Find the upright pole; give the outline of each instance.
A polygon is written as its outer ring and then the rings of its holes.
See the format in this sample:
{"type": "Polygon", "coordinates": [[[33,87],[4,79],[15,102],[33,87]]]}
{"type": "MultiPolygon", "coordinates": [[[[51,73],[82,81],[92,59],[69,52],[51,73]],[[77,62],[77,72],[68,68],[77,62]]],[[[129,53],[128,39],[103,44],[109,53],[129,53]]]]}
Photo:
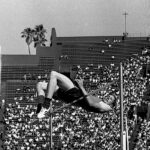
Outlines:
{"type": "Polygon", "coordinates": [[[124,128],[123,125],[124,127],[123,114],[123,70],[122,63],[120,63],[120,131],[121,145],[121,150],[123,150],[123,134],[124,128]]]}
{"type": "Polygon", "coordinates": [[[127,121],[128,121],[126,116],[126,149],[129,150],[129,146],[128,133],[128,126],[127,121]]]}
{"type": "Polygon", "coordinates": [[[50,150],[54,149],[53,148],[53,141],[52,136],[53,132],[52,119],[53,115],[52,117],[52,99],[50,102],[50,150]]]}

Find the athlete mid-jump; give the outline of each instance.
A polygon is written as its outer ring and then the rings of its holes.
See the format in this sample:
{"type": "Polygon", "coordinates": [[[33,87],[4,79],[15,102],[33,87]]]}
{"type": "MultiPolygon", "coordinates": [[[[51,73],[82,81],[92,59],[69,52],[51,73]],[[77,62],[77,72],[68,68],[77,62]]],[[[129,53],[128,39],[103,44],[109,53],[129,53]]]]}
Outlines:
{"type": "Polygon", "coordinates": [[[75,82],[70,79],[66,76],[62,74],[52,70],[49,76],[49,82],[44,82],[46,81],[40,82],[38,82],[36,87],[37,89],[38,99],[37,112],[37,117],[40,118],[44,118],[49,110],[50,110],[50,101],[53,99],[60,99],[66,103],[70,103],[77,99],[81,97],[83,97],[83,99],[73,104],[84,109],[88,111],[98,113],[102,113],[107,112],[112,110],[116,102],[116,99],[114,95],[110,95],[110,101],[109,99],[108,103],[104,103],[102,100],[95,96],[89,95],[87,95],[87,93],[83,86],[83,84],[82,80],[75,80],[75,82]]]}

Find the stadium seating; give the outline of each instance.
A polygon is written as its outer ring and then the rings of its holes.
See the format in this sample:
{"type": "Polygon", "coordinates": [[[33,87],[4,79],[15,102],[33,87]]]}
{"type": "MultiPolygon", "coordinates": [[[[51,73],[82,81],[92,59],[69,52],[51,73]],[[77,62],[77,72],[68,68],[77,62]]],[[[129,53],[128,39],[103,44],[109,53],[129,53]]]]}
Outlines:
{"type": "MultiPolygon", "coordinates": [[[[127,120],[130,148],[133,149],[147,148],[149,144],[148,138],[150,135],[149,131],[150,127],[150,122],[139,116],[137,116],[136,107],[142,105],[144,95],[146,91],[149,78],[147,75],[145,78],[140,74],[140,70],[149,56],[131,55],[136,53],[140,54],[141,50],[134,50],[146,44],[144,42],[134,49],[134,43],[129,44],[124,48],[122,47],[123,43],[113,43],[102,42],[93,47],[92,43],[90,48],[84,44],[80,45],[63,45],[63,55],[67,55],[70,60],[66,59],[61,59],[61,65],[67,66],[71,63],[78,68],[77,78],[84,78],[84,86],[88,92],[119,78],[119,70],[118,63],[123,59],[124,102],[124,113],[123,115],[127,120]],[[129,59],[128,56],[132,56],[129,59]]],[[[16,150],[36,150],[47,150],[50,145],[50,122],[49,118],[41,119],[33,124],[31,123],[36,117],[35,113],[37,102],[37,98],[35,86],[37,81],[42,80],[47,80],[49,71],[54,68],[54,58],[42,57],[40,65],[35,67],[31,66],[9,67],[2,68],[2,79],[6,81],[6,100],[5,123],[6,123],[5,130],[5,136],[3,146],[5,150],[15,149],[16,150]]],[[[113,92],[117,99],[116,108],[111,112],[104,114],[90,113],[80,108],[73,106],[71,106],[59,111],[53,115],[53,145],[54,149],[89,149],[98,150],[96,149],[105,150],[118,150],[120,147],[120,97],[119,84],[117,83],[96,94],[101,99],[105,102],[109,100],[109,95],[113,92]]],[[[53,109],[56,109],[64,104],[56,99],[53,103],[53,109]]],[[[144,101],[147,105],[149,101],[144,101]]],[[[123,123],[125,124],[125,118],[123,123]]]]}

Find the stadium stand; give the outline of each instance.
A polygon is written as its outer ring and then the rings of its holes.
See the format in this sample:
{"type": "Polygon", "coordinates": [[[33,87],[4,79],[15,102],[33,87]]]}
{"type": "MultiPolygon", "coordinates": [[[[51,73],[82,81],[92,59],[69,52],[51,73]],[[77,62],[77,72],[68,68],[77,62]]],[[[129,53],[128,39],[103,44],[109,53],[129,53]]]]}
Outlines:
{"type": "MultiPolygon", "coordinates": [[[[52,42],[52,46],[54,46],[55,50],[61,49],[61,56],[68,56],[59,61],[59,57],[55,58],[52,54],[51,57],[41,55],[39,59],[39,63],[32,65],[24,65],[14,66],[8,65],[2,66],[2,81],[5,82],[5,98],[6,102],[5,109],[5,126],[3,144],[3,149],[8,150],[12,149],[17,150],[42,150],[47,150],[50,146],[50,118],[41,119],[35,124],[30,123],[36,118],[35,112],[36,108],[36,91],[35,86],[37,81],[42,80],[47,80],[49,71],[53,69],[59,69],[55,63],[60,63],[62,72],[64,68],[70,68],[66,71],[70,71],[74,67],[78,67],[78,72],[75,76],[84,78],[84,85],[87,91],[90,91],[98,88],[103,85],[118,78],[119,78],[119,62],[122,61],[124,70],[123,74],[124,88],[124,118],[127,118],[128,131],[129,137],[128,137],[130,149],[149,148],[149,139],[150,135],[149,131],[150,127],[150,122],[147,120],[146,115],[149,111],[149,101],[142,98],[147,95],[146,90],[148,89],[149,77],[147,74],[144,78],[142,75],[142,68],[144,64],[147,64],[147,60],[150,56],[144,56],[140,55],[142,50],[141,48],[150,44],[144,39],[139,42],[139,40],[134,41],[122,41],[116,38],[114,43],[114,37],[101,37],[101,42],[100,39],[95,37],[96,44],[92,42],[87,38],[81,39],[80,44],[77,37],[73,44],[72,39],[68,42],[69,39],[65,38],[63,39],[55,37],[52,42]],[[145,106],[147,112],[141,116],[140,110],[145,106]],[[141,44],[136,45],[137,41],[141,44]]],[[[107,102],[110,94],[114,92],[117,99],[116,108],[111,112],[104,114],[88,113],[80,108],[73,106],[63,109],[53,115],[53,149],[73,149],[114,150],[118,150],[120,147],[120,103],[119,86],[117,83],[112,86],[107,88],[103,91],[96,93],[98,97],[107,102]]],[[[53,102],[53,110],[63,105],[64,104],[57,100],[53,102]]]]}

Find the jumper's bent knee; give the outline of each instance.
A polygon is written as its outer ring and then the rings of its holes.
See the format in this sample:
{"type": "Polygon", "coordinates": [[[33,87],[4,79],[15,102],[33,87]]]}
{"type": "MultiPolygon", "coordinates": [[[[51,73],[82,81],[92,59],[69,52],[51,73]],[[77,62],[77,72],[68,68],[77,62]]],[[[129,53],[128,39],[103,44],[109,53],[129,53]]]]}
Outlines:
{"type": "Polygon", "coordinates": [[[36,89],[39,90],[46,90],[47,88],[47,82],[43,81],[44,82],[38,82],[36,86],[36,89]]]}
{"type": "Polygon", "coordinates": [[[58,73],[57,72],[52,70],[53,71],[51,71],[49,76],[51,77],[49,78],[53,78],[56,77],[58,73]]]}

